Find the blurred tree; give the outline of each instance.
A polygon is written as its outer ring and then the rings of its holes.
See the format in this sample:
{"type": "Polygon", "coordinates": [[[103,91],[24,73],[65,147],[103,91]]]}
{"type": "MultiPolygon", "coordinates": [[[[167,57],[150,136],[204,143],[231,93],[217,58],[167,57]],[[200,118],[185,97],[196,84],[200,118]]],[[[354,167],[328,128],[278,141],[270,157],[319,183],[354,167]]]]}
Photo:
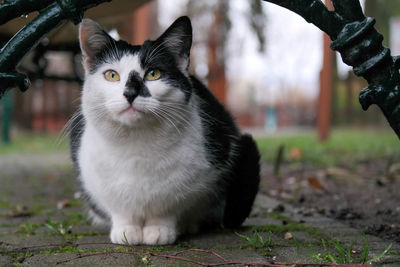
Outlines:
{"type": "Polygon", "coordinates": [[[390,28],[389,29],[390,18],[393,17],[400,16],[400,0],[365,0],[365,14],[370,17],[376,18],[376,28],[385,38],[383,42],[385,46],[389,46],[390,38],[389,34],[390,28]]]}
{"type": "Polygon", "coordinates": [[[260,1],[250,1],[250,5],[251,9],[249,20],[250,20],[250,25],[257,37],[259,44],[259,51],[264,53],[265,49],[265,33],[266,23],[267,21],[265,12],[263,11],[262,2],[260,1]]]}
{"type": "MultiPolygon", "coordinates": [[[[207,57],[208,73],[207,77],[210,89],[223,103],[225,100],[226,83],[225,72],[226,42],[231,28],[230,6],[233,1],[225,0],[211,0],[205,1],[189,0],[187,4],[187,14],[195,21],[194,25],[196,32],[209,32],[209,34],[204,34],[199,36],[195,36],[194,42],[204,44],[207,48],[207,57]]],[[[259,43],[259,52],[265,52],[265,36],[266,16],[261,1],[250,1],[246,2],[249,6],[249,11],[246,15],[250,27],[254,32],[259,43]]]]}

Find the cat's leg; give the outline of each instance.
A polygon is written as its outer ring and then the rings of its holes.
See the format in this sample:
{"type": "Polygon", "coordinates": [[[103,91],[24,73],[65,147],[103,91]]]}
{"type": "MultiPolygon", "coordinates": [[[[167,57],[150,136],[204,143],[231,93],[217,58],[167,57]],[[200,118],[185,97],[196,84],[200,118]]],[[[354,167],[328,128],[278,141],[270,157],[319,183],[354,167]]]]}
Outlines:
{"type": "Polygon", "coordinates": [[[88,213],[90,221],[92,222],[92,224],[97,226],[104,227],[109,226],[110,222],[105,218],[101,216],[96,212],[92,209],[90,209],[88,213]]]}
{"type": "Polygon", "coordinates": [[[171,244],[175,242],[178,234],[177,230],[176,219],[175,217],[166,217],[162,218],[154,218],[146,220],[145,225],[143,229],[143,243],[149,245],[160,245],[171,244]]]}
{"type": "Polygon", "coordinates": [[[133,245],[140,244],[143,240],[142,229],[140,221],[134,220],[129,216],[113,215],[112,218],[112,225],[110,233],[110,238],[112,243],[125,244],[127,243],[133,245]]]}
{"type": "Polygon", "coordinates": [[[223,221],[224,226],[230,228],[239,227],[249,215],[255,198],[258,191],[260,179],[260,165],[259,167],[260,155],[255,142],[250,135],[242,135],[240,140],[236,162],[234,167],[234,175],[232,176],[227,189],[227,194],[225,210],[223,221]]]}

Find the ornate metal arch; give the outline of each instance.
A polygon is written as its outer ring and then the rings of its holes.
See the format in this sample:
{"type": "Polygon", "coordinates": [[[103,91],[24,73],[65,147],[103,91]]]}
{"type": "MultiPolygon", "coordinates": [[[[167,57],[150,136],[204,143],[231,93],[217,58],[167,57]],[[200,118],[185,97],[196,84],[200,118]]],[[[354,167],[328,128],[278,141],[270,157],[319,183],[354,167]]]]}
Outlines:
{"type": "MultiPolygon", "coordinates": [[[[355,74],[368,80],[369,86],[361,91],[359,99],[363,109],[367,110],[370,105],[375,104],[379,106],[396,134],[400,139],[400,76],[399,72],[400,62],[399,57],[391,57],[390,50],[382,46],[383,37],[374,28],[375,20],[364,16],[360,5],[359,0],[331,0],[335,9],[334,11],[329,11],[321,0],[263,0],[286,8],[302,16],[306,21],[315,25],[330,36],[332,41],[331,48],[341,53],[344,63],[353,66],[355,74]]],[[[4,0],[0,5],[0,25],[14,18],[33,11],[39,10],[40,14],[32,21],[25,26],[15,35],[9,41],[0,51],[0,98],[8,88],[17,87],[22,91],[28,90],[30,84],[29,79],[23,74],[17,72],[15,68],[25,54],[35,47],[44,36],[67,20],[71,20],[76,24],[81,21],[84,11],[99,4],[110,0],[4,0]]]]}

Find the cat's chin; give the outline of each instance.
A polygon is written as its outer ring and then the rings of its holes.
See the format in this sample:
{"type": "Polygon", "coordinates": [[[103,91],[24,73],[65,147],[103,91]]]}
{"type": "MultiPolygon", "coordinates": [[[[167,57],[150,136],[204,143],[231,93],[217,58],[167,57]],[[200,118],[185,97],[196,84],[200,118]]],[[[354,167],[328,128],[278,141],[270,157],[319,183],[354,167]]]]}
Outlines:
{"type": "Polygon", "coordinates": [[[142,120],[145,115],[144,112],[141,111],[133,107],[127,107],[119,112],[114,116],[114,120],[115,120],[124,125],[129,126],[134,126],[138,124],[142,120]]]}

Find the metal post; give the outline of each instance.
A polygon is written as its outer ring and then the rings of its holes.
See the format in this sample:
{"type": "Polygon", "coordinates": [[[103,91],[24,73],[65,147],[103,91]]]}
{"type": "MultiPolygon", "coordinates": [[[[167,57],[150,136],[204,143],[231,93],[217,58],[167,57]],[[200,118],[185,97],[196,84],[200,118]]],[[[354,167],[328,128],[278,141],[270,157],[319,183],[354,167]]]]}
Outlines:
{"type": "Polygon", "coordinates": [[[1,123],[2,121],[1,128],[1,138],[2,142],[8,144],[11,140],[10,135],[11,123],[12,111],[13,101],[12,96],[12,92],[7,92],[3,97],[1,100],[2,108],[2,118],[1,123]]]}
{"type": "Polygon", "coordinates": [[[332,72],[333,74],[332,63],[334,54],[329,48],[329,37],[324,33],[323,42],[323,62],[322,69],[320,75],[320,89],[318,102],[317,117],[317,128],[318,136],[320,141],[326,141],[329,137],[331,127],[332,115],[332,101],[333,81],[332,72]]]}

